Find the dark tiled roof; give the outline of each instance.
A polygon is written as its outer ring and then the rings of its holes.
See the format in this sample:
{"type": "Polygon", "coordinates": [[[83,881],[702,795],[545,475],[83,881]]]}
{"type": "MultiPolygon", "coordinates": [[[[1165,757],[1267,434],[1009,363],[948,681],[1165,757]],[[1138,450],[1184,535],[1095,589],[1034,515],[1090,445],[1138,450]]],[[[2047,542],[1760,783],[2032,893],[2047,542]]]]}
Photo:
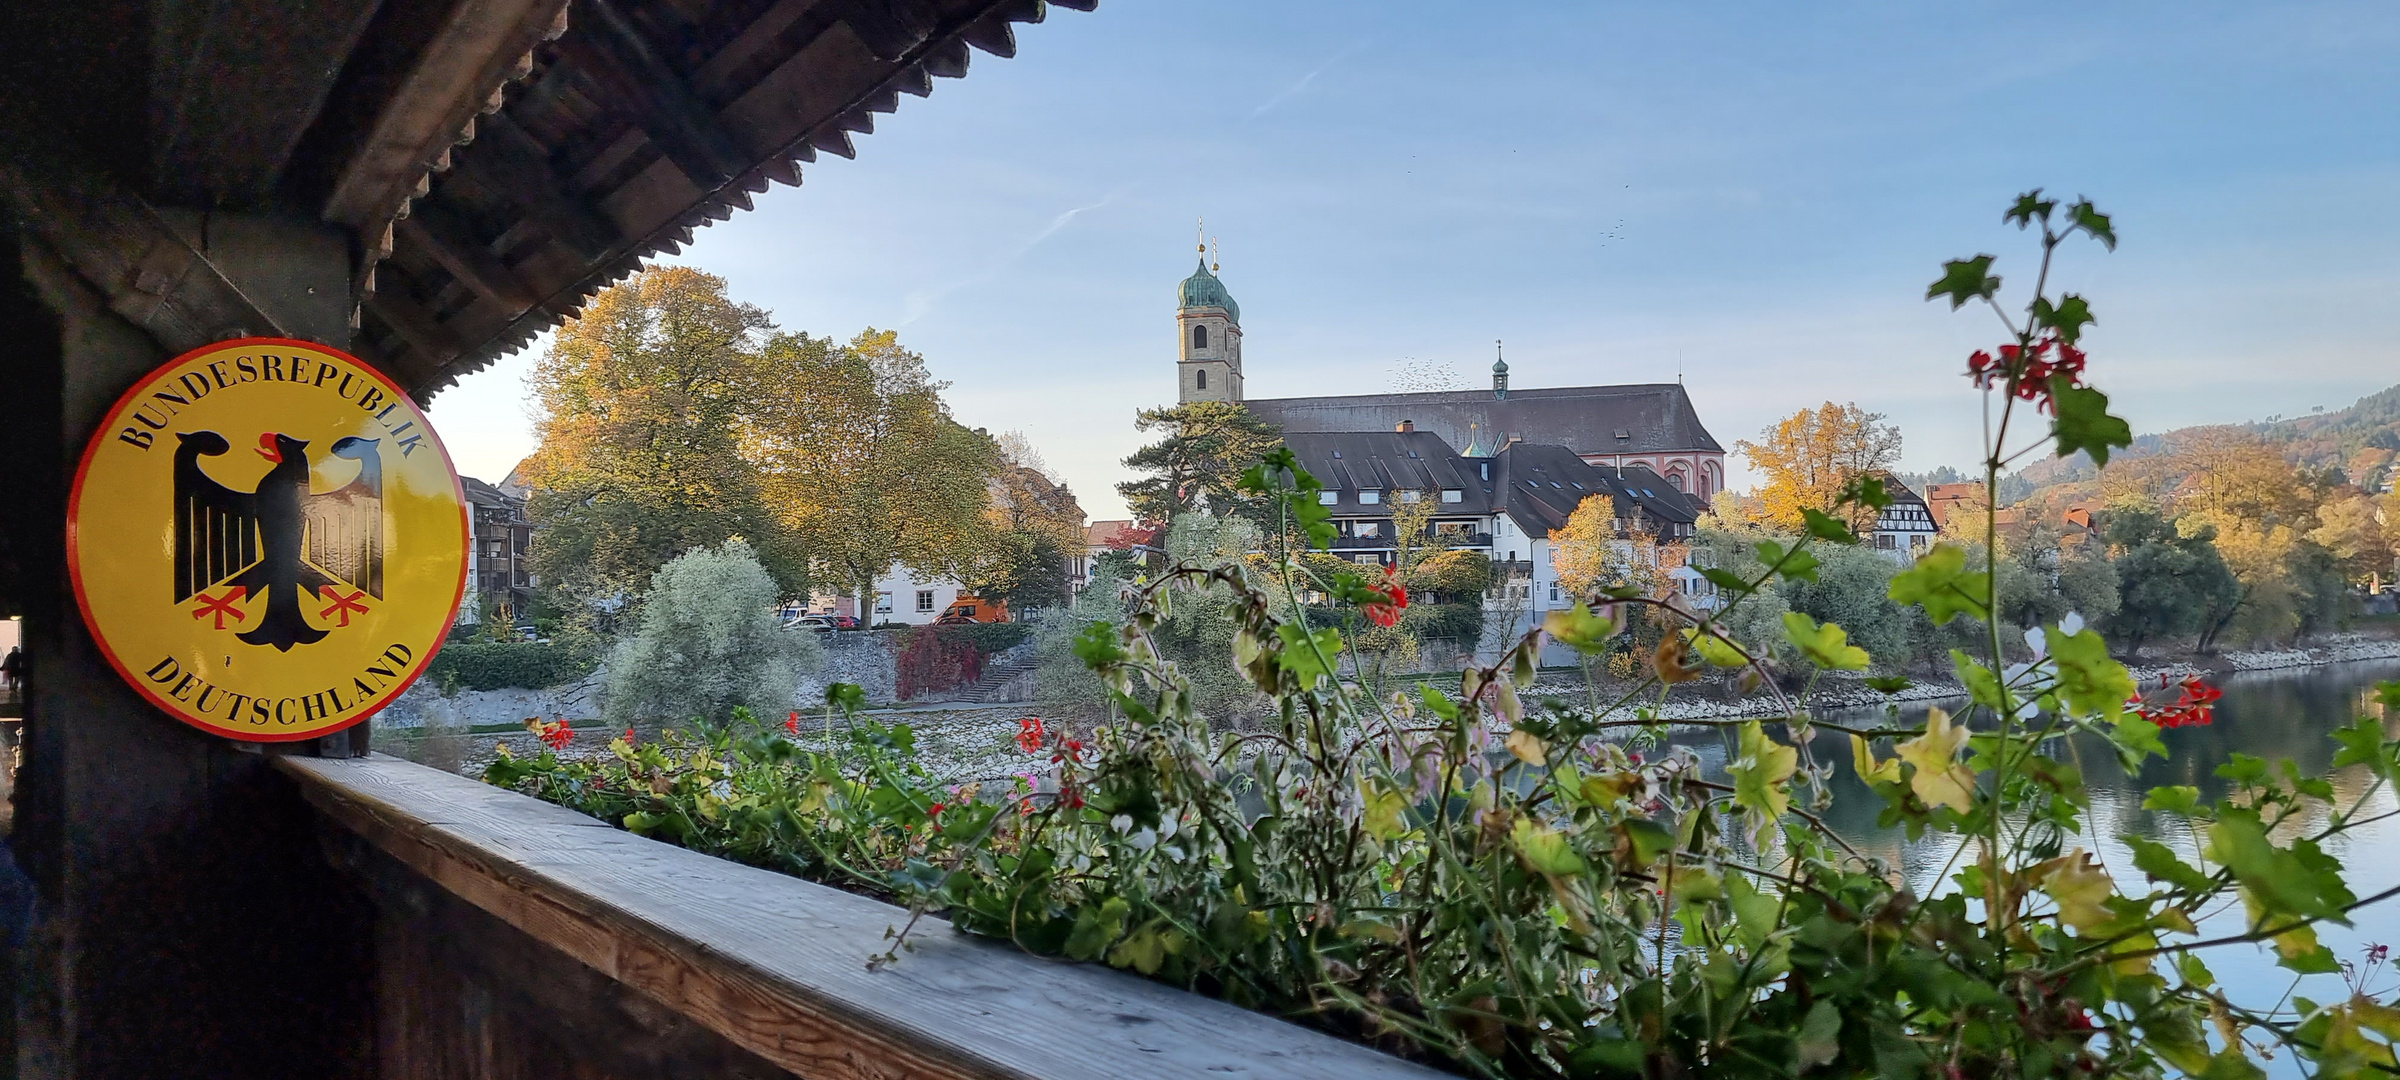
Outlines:
{"type": "Polygon", "coordinates": [[[1564,526],[1578,504],[1594,494],[1614,499],[1621,517],[1628,506],[1638,506],[1649,525],[1693,525],[1700,511],[1692,500],[1646,466],[1632,465],[1621,468],[1588,465],[1573,451],[1564,446],[1517,443],[1493,457],[1495,481],[1504,487],[1505,510],[1528,535],[1541,536],[1564,526]]]}
{"type": "Polygon", "coordinates": [[[1484,390],[1249,400],[1246,404],[1253,413],[1287,432],[1391,432],[1401,421],[1413,421],[1419,431],[1437,434],[1453,448],[1464,449],[1478,431],[1485,446],[1500,445],[1513,436],[1527,443],[1564,446],[1584,454],[1647,453],[1682,451],[1722,452],[1722,448],[1704,428],[1681,384],[1641,384],[1637,385],[1512,389],[1503,400],[1484,390]]]}
{"type": "Polygon", "coordinates": [[[1479,461],[1462,458],[1451,445],[1432,432],[1367,431],[1363,432],[1304,432],[1287,434],[1284,440],[1304,469],[1337,495],[1336,513],[1386,513],[1398,490],[1462,490],[1463,502],[1439,504],[1440,514],[1485,514],[1494,509],[1490,497],[1495,485],[1480,478],[1479,461]],[[1368,509],[1357,501],[1360,490],[1381,491],[1381,502],[1368,509]]]}
{"type": "Polygon", "coordinates": [[[509,495],[493,485],[475,478],[461,475],[460,480],[465,495],[468,502],[476,505],[498,507],[522,501],[509,495]]]}

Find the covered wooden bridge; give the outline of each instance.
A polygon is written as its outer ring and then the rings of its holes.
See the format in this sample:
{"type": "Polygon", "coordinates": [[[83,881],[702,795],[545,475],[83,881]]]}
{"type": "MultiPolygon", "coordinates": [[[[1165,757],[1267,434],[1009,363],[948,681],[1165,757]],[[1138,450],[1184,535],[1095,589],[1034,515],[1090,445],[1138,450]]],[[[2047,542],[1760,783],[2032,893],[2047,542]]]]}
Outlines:
{"type": "Polygon", "coordinates": [[[162,361],[214,340],[273,335],[346,348],[422,399],[575,313],[594,292],[827,157],[850,157],[881,115],[967,71],[975,53],[1011,56],[1019,27],[1045,17],[1043,0],[88,0],[7,5],[0,22],[0,614],[22,615],[32,668],[11,846],[32,898],[18,905],[12,1060],[19,1076],[71,1078],[538,1077],[1371,1077],[1422,1073],[1354,1046],[1109,971],[1046,962],[938,932],[894,969],[866,970],[894,913],[872,902],[642,840],[564,810],[368,751],[364,726],[313,743],[264,747],[210,736],[158,713],[99,656],[65,581],[63,523],[76,459],[115,398],[162,361]]]}

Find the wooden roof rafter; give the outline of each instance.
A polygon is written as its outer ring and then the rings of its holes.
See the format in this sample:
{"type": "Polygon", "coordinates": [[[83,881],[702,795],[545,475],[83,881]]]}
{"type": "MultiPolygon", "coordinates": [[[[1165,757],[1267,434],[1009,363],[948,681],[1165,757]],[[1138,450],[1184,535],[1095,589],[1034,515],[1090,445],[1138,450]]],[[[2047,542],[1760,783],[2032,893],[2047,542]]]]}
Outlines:
{"type": "MultiPolygon", "coordinates": [[[[798,185],[801,167],[822,152],[854,157],[853,136],[873,132],[873,113],[896,111],[900,94],[926,96],[935,77],[962,77],[972,48],[1005,57],[1015,54],[1014,23],[1041,21],[1049,5],[1041,0],[755,0],[694,14],[665,0],[571,0],[502,75],[520,85],[477,102],[439,151],[416,156],[424,169],[414,181],[387,169],[379,184],[344,178],[326,209],[356,218],[368,191],[399,192],[386,226],[349,221],[377,240],[362,259],[361,343],[410,371],[431,373],[415,389],[426,397],[580,311],[593,292],[632,273],[643,259],[690,243],[698,226],[728,218],[774,184],[798,185]]],[[[540,22],[546,0],[489,0],[505,6],[519,28],[540,22]]],[[[1097,0],[1053,0],[1066,8],[1090,10],[1097,0]]]]}

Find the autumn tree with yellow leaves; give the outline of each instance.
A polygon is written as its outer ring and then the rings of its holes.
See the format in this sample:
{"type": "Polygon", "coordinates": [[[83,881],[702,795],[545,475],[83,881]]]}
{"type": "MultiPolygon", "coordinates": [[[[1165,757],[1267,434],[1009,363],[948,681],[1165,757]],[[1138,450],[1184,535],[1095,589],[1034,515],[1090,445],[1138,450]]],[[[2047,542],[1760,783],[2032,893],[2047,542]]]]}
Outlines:
{"type": "MultiPolygon", "coordinates": [[[[1737,441],[1737,449],[1767,478],[1758,495],[1764,524],[1795,530],[1805,527],[1804,510],[1834,511],[1845,485],[1861,475],[1888,470],[1898,462],[1903,440],[1897,427],[1883,423],[1884,415],[1866,411],[1854,403],[1838,404],[1829,401],[1814,409],[1803,409],[1765,428],[1758,442],[1737,441]]],[[[1854,505],[1847,514],[1854,529],[1868,524],[1854,505]]]]}

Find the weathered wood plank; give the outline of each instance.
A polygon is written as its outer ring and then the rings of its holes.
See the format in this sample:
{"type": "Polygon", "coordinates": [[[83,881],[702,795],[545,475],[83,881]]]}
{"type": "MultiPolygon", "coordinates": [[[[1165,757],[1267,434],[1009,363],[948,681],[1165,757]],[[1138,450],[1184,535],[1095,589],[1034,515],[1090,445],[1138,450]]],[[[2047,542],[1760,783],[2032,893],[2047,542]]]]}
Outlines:
{"type": "Polygon", "coordinates": [[[1311,1078],[1426,1078],[1441,1074],[1281,1021],[1104,968],[1053,962],[930,924],[899,963],[871,972],[864,961],[889,947],[884,934],[905,919],[905,912],[870,899],[640,838],[571,811],[411,763],[380,756],[352,761],[288,759],[279,762],[323,813],[444,889],[591,967],[668,1005],[760,1056],[813,1080],[1003,1077],[1049,1080],[1100,1080],[1131,1076],[1217,1080],[1229,1075],[1311,1078]]]}
{"type": "Polygon", "coordinates": [[[173,43],[157,52],[152,72],[152,186],[161,196],[198,205],[246,204],[263,198],[325,101],[352,50],[379,5],[379,0],[254,0],[238,3],[205,3],[198,0],[165,0],[152,6],[161,42],[173,43]]]}
{"type": "Polygon", "coordinates": [[[448,23],[420,55],[416,64],[339,175],[323,210],[324,219],[363,229],[379,228],[394,217],[403,199],[418,186],[432,164],[515,68],[518,61],[561,16],[567,0],[461,0],[448,23]]]}

